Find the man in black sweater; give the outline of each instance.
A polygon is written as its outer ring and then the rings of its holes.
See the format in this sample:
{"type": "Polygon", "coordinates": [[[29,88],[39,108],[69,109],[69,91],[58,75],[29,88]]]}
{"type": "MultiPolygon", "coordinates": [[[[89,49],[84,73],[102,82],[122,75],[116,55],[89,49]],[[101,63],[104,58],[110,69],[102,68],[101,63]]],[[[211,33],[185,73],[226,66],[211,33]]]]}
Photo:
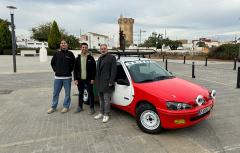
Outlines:
{"type": "Polygon", "coordinates": [[[77,111],[76,109],[75,113],[78,113],[82,111],[83,109],[83,101],[84,89],[86,89],[88,93],[88,101],[90,105],[90,110],[89,114],[91,115],[95,113],[94,106],[94,101],[93,86],[95,78],[96,72],[96,63],[94,59],[88,52],[88,44],[86,43],[82,43],[81,46],[81,54],[79,54],[75,61],[74,74],[74,82],[77,86],[79,91],[79,101],[77,111]]]}
{"type": "Polygon", "coordinates": [[[74,68],[74,64],[75,58],[74,54],[72,52],[68,51],[68,45],[66,41],[64,40],[62,40],[60,44],[60,51],[56,51],[52,58],[51,63],[52,68],[55,73],[54,87],[53,92],[53,96],[51,106],[51,108],[47,111],[49,115],[50,114],[56,111],[56,110],[58,103],[59,98],[59,94],[61,91],[62,87],[64,87],[65,92],[65,96],[63,106],[63,108],[61,112],[64,113],[68,112],[71,101],[71,86],[72,76],[72,72],[74,68]]]}

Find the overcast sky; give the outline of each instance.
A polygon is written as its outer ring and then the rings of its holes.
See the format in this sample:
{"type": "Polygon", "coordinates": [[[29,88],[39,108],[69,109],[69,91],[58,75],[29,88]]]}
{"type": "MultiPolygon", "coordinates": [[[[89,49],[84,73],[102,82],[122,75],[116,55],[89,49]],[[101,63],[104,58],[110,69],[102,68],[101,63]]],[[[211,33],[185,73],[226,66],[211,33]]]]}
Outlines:
{"type": "Polygon", "coordinates": [[[10,20],[9,10],[5,7],[8,5],[13,5],[18,8],[15,12],[16,35],[30,35],[30,28],[42,23],[51,22],[55,19],[59,26],[63,28],[70,34],[79,35],[80,31],[85,32],[95,32],[117,38],[118,36],[118,25],[117,20],[121,14],[125,17],[130,17],[135,19],[134,28],[134,37],[135,41],[138,40],[139,32],[140,28],[147,31],[141,35],[143,38],[147,38],[152,32],[163,33],[166,28],[167,36],[173,39],[197,39],[200,37],[206,37],[224,40],[233,40],[235,36],[240,38],[240,0],[0,0],[0,18],[10,20]]]}

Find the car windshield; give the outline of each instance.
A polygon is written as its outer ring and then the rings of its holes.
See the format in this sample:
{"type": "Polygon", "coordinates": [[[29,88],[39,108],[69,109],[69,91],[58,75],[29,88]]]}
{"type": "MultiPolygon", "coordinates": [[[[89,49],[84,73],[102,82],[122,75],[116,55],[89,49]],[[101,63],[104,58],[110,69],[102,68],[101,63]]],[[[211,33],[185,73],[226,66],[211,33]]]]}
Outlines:
{"type": "Polygon", "coordinates": [[[169,73],[169,72],[164,69],[157,63],[153,61],[147,60],[141,60],[137,61],[131,61],[125,62],[125,63],[134,82],[139,83],[150,82],[162,80],[174,78],[174,76],[169,73]]]}

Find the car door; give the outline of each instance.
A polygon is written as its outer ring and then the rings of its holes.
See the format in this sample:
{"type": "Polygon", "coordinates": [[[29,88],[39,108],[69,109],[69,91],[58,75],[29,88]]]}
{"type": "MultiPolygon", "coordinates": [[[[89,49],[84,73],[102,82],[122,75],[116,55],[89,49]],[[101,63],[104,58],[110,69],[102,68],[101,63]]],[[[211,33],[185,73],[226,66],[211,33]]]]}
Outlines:
{"type": "Polygon", "coordinates": [[[132,84],[131,78],[129,72],[128,74],[127,68],[123,65],[122,65],[123,63],[118,62],[117,65],[117,73],[115,83],[115,89],[112,95],[112,100],[110,101],[114,104],[122,106],[126,106],[130,104],[132,102],[134,95],[134,90],[132,84]],[[126,85],[128,81],[128,83],[130,84],[126,85]]]}

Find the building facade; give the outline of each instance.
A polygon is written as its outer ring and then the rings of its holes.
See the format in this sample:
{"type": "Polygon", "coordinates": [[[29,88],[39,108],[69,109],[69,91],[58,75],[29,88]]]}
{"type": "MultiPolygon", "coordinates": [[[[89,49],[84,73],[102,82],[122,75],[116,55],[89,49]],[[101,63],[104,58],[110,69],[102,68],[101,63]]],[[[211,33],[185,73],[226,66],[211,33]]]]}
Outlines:
{"type": "Polygon", "coordinates": [[[121,15],[119,19],[118,18],[119,29],[123,31],[123,33],[125,36],[126,44],[128,45],[132,45],[133,43],[133,29],[134,19],[130,18],[125,18],[121,15]]]}
{"type": "Polygon", "coordinates": [[[95,33],[91,32],[86,33],[88,34],[81,35],[79,40],[81,44],[82,43],[87,43],[89,48],[92,49],[100,49],[100,45],[103,44],[107,44],[109,47],[109,38],[108,36],[95,33]]]}

